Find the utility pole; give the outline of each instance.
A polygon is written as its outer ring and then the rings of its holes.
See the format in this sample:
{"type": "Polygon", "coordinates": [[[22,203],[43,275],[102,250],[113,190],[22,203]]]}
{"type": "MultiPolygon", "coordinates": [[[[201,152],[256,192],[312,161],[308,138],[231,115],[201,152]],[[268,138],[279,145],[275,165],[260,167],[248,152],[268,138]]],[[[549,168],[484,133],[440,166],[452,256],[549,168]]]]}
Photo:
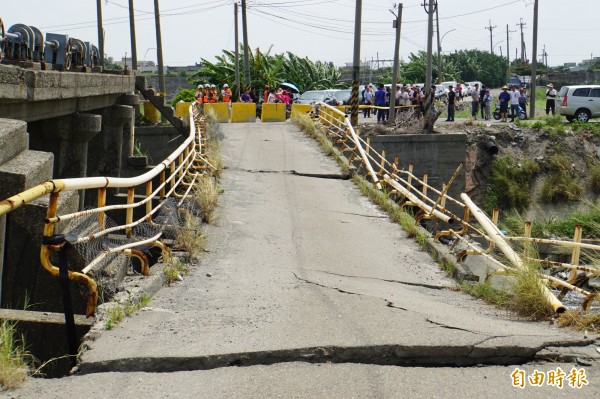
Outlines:
{"type": "Polygon", "coordinates": [[[131,44],[132,58],[132,70],[134,71],[138,69],[137,51],[136,42],[135,20],[134,11],[134,0],[129,0],[129,7],[130,29],[131,44]]]}
{"type": "Polygon", "coordinates": [[[547,59],[547,54],[545,44],[544,45],[543,50],[541,54],[540,53],[541,61],[546,67],[548,66],[547,59]]]}
{"type": "Polygon", "coordinates": [[[358,99],[360,72],[360,51],[361,29],[362,7],[362,0],[356,0],[355,13],[354,49],[353,60],[353,75],[351,99],[351,125],[355,127],[358,125],[358,116],[359,104],[358,99]]]}
{"type": "Polygon", "coordinates": [[[436,3],[435,11],[436,17],[437,42],[438,74],[438,79],[437,83],[441,83],[443,79],[442,74],[442,67],[441,46],[440,34],[439,17],[439,5],[436,3]]]}
{"type": "Polygon", "coordinates": [[[490,34],[490,53],[493,54],[494,54],[493,49],[493,29],[497,28],[497,26],[491,26],[491,20],[489,20],[489,26],[484,28],[487,30],[489,30],[490,34]]]}
{"type": "Polygon", "coordinates": [[[240,76],[239,53],[239,38],[238,15],[238,4],[236,1],[234,4],[234,13],[235,35],[235,80],[234,97],[235,101],[239,101],[241,95],[240,84],[240,76]]]}
{"type": "Polygon", "coordinates": [[[531,68],[530,89],[530,106],[529,110],[530,114],[530,118],[534,119],[535,115],[536,83],[537,69],[537,55],[538,25],[538,6],[539,0],[535,0],[534,3],[533,35],[533,58],[531,68]]]}
{"type": "Polygon", "coordinates": [[[393,120],[395,122],[395,101],[396,88],[398,79],[399,71],[399,53],[401,30],[401,22],[402,18],[403,4],[401,3],[396,6],[398,9],[398,14],[394,13],[391,9],[390,11],[396,18],[393,23],[393,26],[396,30],[396,38],[394,52],[394,60],[392,78],[392,86],[390,92],[390,97],[389,120],[393,120]]]}
{"type": "Polygon", "coordinates": [[[165,82],[164,71],[163,54],[162,49],[162,39],[161,32],[160,21],[159,0],[154,0],[155,18],[156,33],[157,45],[157,59],[158,63],[159,85],[159,96],[166,96],[165,82]]]}
{"type": "Polygon", "coordinates": [[[242,10],[242,18],[243,38],[244,52],[245,74],[245,82],[246,86],[250,86],[251,84],[250,68],[249,63],[248,35],[247,28],[246,4],[246,0],[241,0],[242,10]]]}
{"type": "Polygon", "coordinates": [[[506,48],[507,52],[507,63],[508,61],[507,68],[507,82],[510,77],[510,68],[511,64],[510,57],[510,49],[509,34],[517,31],[513,31],[509,30],[509,26],[507,23],[506,28],[506,38],[507,44],[506,48]]]}
{"type": "Polygon", "coordinates": [[[104,67],[104,31],[103,27],[102,8],[102,0],[97,0],[97,18],[98,38],[98,42],[100,57],[100,66],[104,67]]]}
{"type": "Polygon", "coordinates": [[[429,0],[429,2],[422,4],[428,15],[427,53],[427,58],[425,82],[425,89],[424,120],[424,126],[430,131],[434,130],[430,115],[433,104],[434,98],[433,99],[434,94],[432,91],[432,58],[433,36],[433,23],[434,3],[437,8],[437,2],[433,0],[429,0]]]}
{"type": "Polygon", "coordinates": [[[526,59],[525,50],[525,46],[524,35],[523,30],[526,23],[524,23],[522,18],[521,18],[519,23],[516,25],[520,27],[521,35],[521,62],[524,63],[525,63],[526,59]]]}

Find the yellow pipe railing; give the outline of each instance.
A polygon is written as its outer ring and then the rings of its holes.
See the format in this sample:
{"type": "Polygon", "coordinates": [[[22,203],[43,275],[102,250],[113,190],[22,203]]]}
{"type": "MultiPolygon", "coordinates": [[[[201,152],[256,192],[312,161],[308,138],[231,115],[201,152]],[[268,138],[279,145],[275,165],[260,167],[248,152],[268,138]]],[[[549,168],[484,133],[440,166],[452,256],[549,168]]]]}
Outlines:
{"type": "MultiPolygon", "coordinates": [[[[495,211],[491,219],[471,201],[465,193],[458,200],[448,195],[448,189],[460,171],[460,165],[449,182],[440,190],[428,184],[428,174],[424,173],[421,179],[413,175],[413,164],[408,164],[408,170],[398,170],[399,159],[395,155],[393,163],[387,161],[385,152],[379,153],[372,149],[369,138],[363,140],[351,126],[347,126],[347,118],[338,119],[344,113],[321,102],[318,107],[318,121],[334,144],[340,146],[340,152],[348,158],[350,162],[360,161],[367,178],[380,190],[380,179],[393,189],[392,193],[399,197],[403,205],[417,206],[423,213],[418,217],[428,219],[433,218],[448,223],[452,221],[458,222],[462,227],[456,231],[452,229],[441,231],[434,236],[436,240],[443,236],[451,237],[458,242],[462,242],[469,248],[460,252],[460,260],[468,254],[483,256],[502,269],[522,268],[526,267],[521,257],[509,244],[514,241],[523,241],[529,244],[540,243],[549,244],[572,248],[571,264],[552,262],[536,259],[538,261],[567,269],[569,273],[569,280],[557,284],[555,277],[539,276],[544,280],[582,294],[590,294],[572,285],[579,271],[584,271],[590,276],[600,275],[600,269],[591,266],[585,267],[579,265],[581,248],[600,252],[600,245],[581,243],[581,229],[577,228],[572,241],[531,238],[530,233],[524,237],[515,237],[507,236],[500,231],[497,226],[499,211],[495,211]],[[476,234],[488,242],[488,247],[484,249],[477,248],[463,237],[470,234],[476,234]],[[446,200],[461,208],[464,214],[462,220],[446,208],[446,200]],[[468,222],[470,215],[474,216],[483,229],[468,222]],[[497,249],[504,257],[504,264],[496,258],[497,249]],[[376,165],[378,170],[376,174],[371,165],[376,165]],[[430,194],[437,195],[435,199],[430,198],[430,194]]],[[[540,280],[546,299],[556,312],[562,312],[565,308],[540,280]]],[[[588,305],[593,298],[589,295],[584,302],[588,305]]],[[[440,224],[436,222],[435,229],[440,224]]],[[[525,254],[525,259],[531,259],[525,254]]]]}
{"type": "MultiPolygon", "coordinates": [[[[118,231],[123,231],[127,237],[131,237],[133,227],[144,221],[152,222],[152,215],[162,206],[163,202],[154,207],[151,201],[155,198],[182,197],[176,191],[190,175],[192,183],[197,176],[194,165],[205,163],[202,154],[206,140],[203,120],[193,105],[190,108],[190,134],[178,148],[162,162],[151,170],[139,176],[131,178],[105,177],[90,177],[70,179],[58,179],[49,181],[20,193],[0,202],[0,217],[24,205],[50,194],[50,198],[43,235],[45,239],[40,251],[41,266],[53,276],[58,277],[59,269],[51,263],[51,251],[62,251],[66,242],[58,244],[47,244],[54,235],[56,224],[86,214],[97,213],[98,230],[85,237],[79,237],[76,242],[82,243],[94,238],[118,231]],[[59,194],[63,191],[76,191],[83,189],[97,189],[97,208],[61,216],[57,214],[59,194]],[[127,204],[106,206],[106,188],[127,188],[127,204]],[[107,210],[125,210],[125,225],[106,228],[106,214],[107,210]],[[133,209],[144,204],[145,216],[137,221],[133,221],[133,209]],[[138,186],[144,187],[145,199],[135,203],[135,191],[138,186]],[[157,176],[161,185],[154,191],[152,181],[157,176]],[[165,188],[169,184],[169,191],[165,188]],[[169,170],[169,176],[165,173],[169,170]]],[[[148,262],[146,256],[134,247],[142,245],[158,246],[163,252],[163,256],[168,256],[168,248],[158,240],[162,232],[147,239],[136,241],[106,250],[93,260],[80,272],[68,270],[68,279],[85,285],[89,291],[86,308],[87,317],[95,314],[98,292],[97,285],[93,278],[88,275],[106,254],[120,251],[129,256],[138,258],[142,265],[142,274],[148,275],[148,262]]],[[[189,194],[190,188],[186,186],[183,197],[189,194]]]]}

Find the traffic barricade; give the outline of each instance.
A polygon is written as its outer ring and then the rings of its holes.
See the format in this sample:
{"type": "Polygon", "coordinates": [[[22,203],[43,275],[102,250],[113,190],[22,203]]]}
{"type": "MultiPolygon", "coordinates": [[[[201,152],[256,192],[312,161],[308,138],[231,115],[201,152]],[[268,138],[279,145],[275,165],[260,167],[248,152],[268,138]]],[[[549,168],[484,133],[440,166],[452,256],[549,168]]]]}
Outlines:
{"type": "Polygon", "coordinates": [[[232,104],[231,117],[231,123],[235,123],[256,122],[256,103],[241,103],[237,102],[232,104]]]}
{"type": "Polygon", "coordinates": [[[207,114],[212,113],[215,120],[221,123],[229,121],[229,110],[228,103],[222,102],[218,103],[204,103],[204,113],[207,114]]]}
{"type": "Polygon", "coordinates": [[[263,103],[262,107],[261,120],[263,122],[286,122],[286,105],[283,103],[263,103]]]}

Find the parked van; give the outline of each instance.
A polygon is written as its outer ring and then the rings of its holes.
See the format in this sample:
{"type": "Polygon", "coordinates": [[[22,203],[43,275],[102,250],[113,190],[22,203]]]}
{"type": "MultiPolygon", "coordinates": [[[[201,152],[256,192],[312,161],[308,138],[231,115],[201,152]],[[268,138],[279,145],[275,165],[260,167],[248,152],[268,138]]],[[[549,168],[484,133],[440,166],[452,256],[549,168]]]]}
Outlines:
{"type": "Polygon", "coordinates": [[[586,122],[591,118],[596,118],[600,117],[600,85],[575,85],[573,86],[563,86],[558,93],[556,100],[556,108],[559,114],[565,116],[568,121],[577,120],[581,122],[586,122]]]}

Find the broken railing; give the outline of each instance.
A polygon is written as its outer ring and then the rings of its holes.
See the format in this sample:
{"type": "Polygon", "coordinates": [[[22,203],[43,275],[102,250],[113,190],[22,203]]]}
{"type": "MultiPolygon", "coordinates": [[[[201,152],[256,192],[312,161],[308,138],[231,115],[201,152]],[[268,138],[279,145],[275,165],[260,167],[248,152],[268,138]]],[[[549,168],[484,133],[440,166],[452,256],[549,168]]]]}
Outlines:
{"type": "Polygon", "coordinates": [[[583,296],[582,309],[588,310],[591,302],[600,298],[600,294],[583,289],[578,286],[587,279],[600,276],[600,245],[581,242],[581,226],[576,229],[573,241],[539,239],[531,237],[531,223],[525,223],[525,235],[521,237],[508,236],[497,227],[499,210],[494,210],[491,220],[464,192],[458,200],[448,195],[448,190],[462,167],[460,163],[450,180],[438,188],[429,185],[427,172],[421,178],[413,174],[413,165],[408,165],[407,170],[399,167],[398,155],[390,162],[385,151],[377,152],[370,146],[370,137],[365,140],[357,134],[344,113],[321,102],[315,107],[314,114],[330,140],[356,169],[356,173],[361,174],[379,189],[384,188],[390,198],[401,206],[416,209],[417,222],[433,221],[429,231],[436,240],[444,239],[453,251],[460,243],[463,249],[456,253],[457,261],[463,261],[467,255],[475,255],[484,257],[496,265],[499,271],[492,274],[499,274],[527,268],[530,261],[553,268],[554,275],[542,274],[539,283],[546,300],[556,313],[563,313],[566,308],[560,301],[570,291],[583,296]],[[531,249],[533,244],[544,244],[570,249],[572,253],[570,264],[542,259],[531,249]],[[587,250],[587,265],[580,265],[581,249],[587,250]],[[559,290],[558,296],[552,293],[549,286],[559,290]],[[475,217],[477,225],[470,221],[471,215],[475,217]],[[453,213],[446,205],[452,205],[453,213]]]}
{"type": "Polygon", "coordinates": [[[161,240],[169,232],[176,231],[185,215],[197,211],[189,198],[195,182],[210,164],[205,157],[206,139],[205,120],[194,107],[190,106],[190,130],[186,139],[175,151],[159,164],[140,176],[129,178],[107,177],[92,177],[51,180],[0,202],[0,216],[44,196],[49,195],[49,205],[47,211],[40,257],[42,265],[50,274],[68,284],[68,280],[83,284],[87,289],[88,295],[86,313],[88,317],[95,314],[98,296],[98,278],[106,267],[117,254],[139,259],[141,274],[148,275],[149,263],[145,250],[151,247],[157,247],[165,257],[169,255],[169,249],[161,240]],[[58,214],[58,204],[61,193],[79,190],[97,190],[97,206],[82,211],[65,214],[58,214]],[[80,270],[72,270],[73,262],[66,261],[66,245],[73,245],[85,263],[80,270]],[[126,203],[107,205],[107,193],[115,194],[119,189],[126,193],[126,203]],[[56,234],[58,224],[64,226],[61,234],[56,234]],[[141,216],[134,220],[134,210],[141,216]],[[114,219],[125,221],[119,225],[114,219]]]}

